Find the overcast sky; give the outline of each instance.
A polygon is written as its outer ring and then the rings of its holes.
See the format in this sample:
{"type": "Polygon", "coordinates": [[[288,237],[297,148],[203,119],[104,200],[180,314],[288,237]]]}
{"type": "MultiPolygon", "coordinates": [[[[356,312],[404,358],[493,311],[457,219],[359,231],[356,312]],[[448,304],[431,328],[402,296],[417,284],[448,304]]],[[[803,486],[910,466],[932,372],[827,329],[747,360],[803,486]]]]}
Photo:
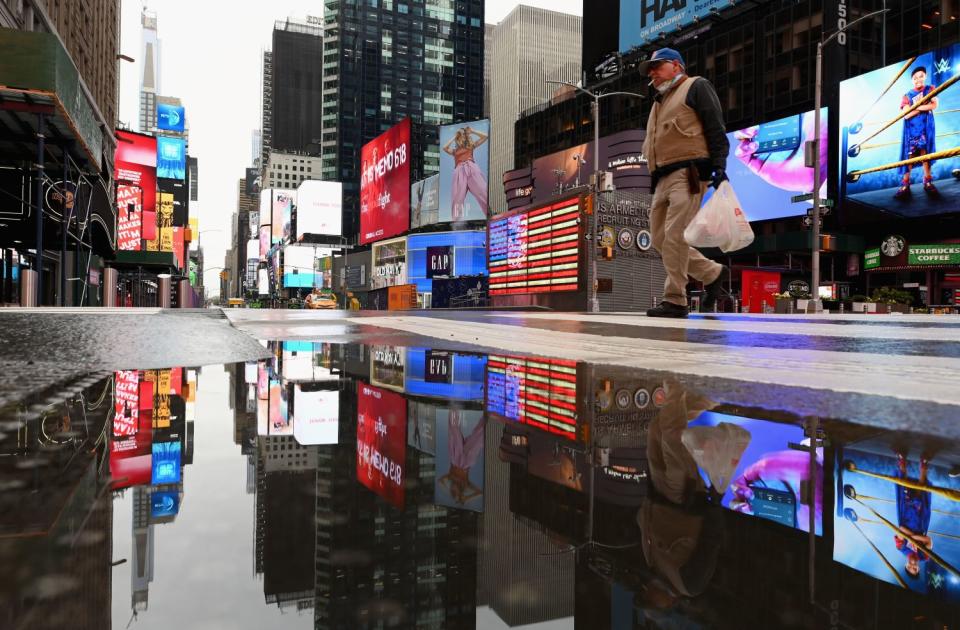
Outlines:
{"type": "MultiPolygon", "coordinates": [[[[180,97],[184,103],[190,128],[190,153],[199,159],[200,242],[205,252],[207,295],[219,293],[218,272],[230,233],[230,217],[237,205],[237,181],[243,177],[245,168],[252,165],[251,135],[260,125],[260,71],[262,51],[269,47],[274,20],[290,17],[302,19],[307,15],[321,15],[322,3],[317,0],[274,0],[238,5],[233,3],[190,0],[154,0],[146,3],[134,0],[122,3],[121,52],[134,58],[136,63],[121,63],[120,120],[136,130],[139,93],[140,51],[140,11],[144,4],[158,15],[158,34],[161,40],[161,86],[163,95],[180,97]]],[[[486,0],[486,22],[497,23],[520,3],[510,0],[486,0]]],[[[581,0],[528,0],[525,4],[581,15],[581,0]]]]}

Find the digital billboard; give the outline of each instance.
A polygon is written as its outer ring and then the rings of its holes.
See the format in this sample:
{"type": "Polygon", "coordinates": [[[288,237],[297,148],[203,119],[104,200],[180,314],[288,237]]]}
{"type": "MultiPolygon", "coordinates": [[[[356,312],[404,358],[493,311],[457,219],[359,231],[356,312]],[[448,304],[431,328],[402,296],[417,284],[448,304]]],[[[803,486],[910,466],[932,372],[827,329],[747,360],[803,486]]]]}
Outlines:
{"type": "Polygon", "coordinates": [[[371,345],[370,349],[371,359],[371,370],[370,379],[373,384],[399,391],[404,391],[406,356],[407,349],[403,347],[380,345],[371,345]]]}
{"type": "MultiPolygon", "coordinates": [[[[709,470],[713,460],[736,461],[736,467],[725,479],[721,503],[724,508],[744,514],[777,522],[809,533],[809,507],[801,501],[801,488],[810,482],[810,454],[789,448],[789,444],[803,444],[805,439],[803,429],[798,426],[705,411],[689,423],[683,437],[683,443],[693,454],[705,483],[709,485],[711,481],[709,470]],[[744,447],[738,461],[735,455],[717,450],[722,443],[735,452],[744,447]],[[746,431],[729,430],[724,425],[731,425],[746,431]]],[[[814,485],[816,489],[815,527],[817,536],[822,534],[823,474],[823,449],[817,448],[814,485]]]]}
{"type": "Polygon", "coordinates": [[[835,475],[837,480],[833,560],[886,582],[945,602],[960,603],[960,521],[957,517],[960,498],[960,480],[955,476],[957,455],[955,450],[938,449],[914,440],[889,435],[843,447],[837,454],[835,475]]]}
{"type": "Polygon", "coordinates": [[[302,240],[306,234],[341,236],[342,232],[343,185],[339,182],[304,180],[297,190],[296,204],[297,212],[296,240],[302,240]]]}
{"type": "Polygon", "coordinates": [[[269,287],[269,275],[267,269],[263,268],[258,270],[257,285],[258,294],[262,296],[269,295],[270,292],[269,287]]]}
{"type": "Polygon", "coordinates": [[[487,362],[486,410],[505,421],[525,424],[571,440],[577,440],[577,363],[573,361],[490,355],[487,362]]]}
{"type": "Polygon", "coordinates": [[[488,181],[490,120],[479,120],[440,127],[440,186],[438,222],[482,221],[488,218],[488,181]]]}
{"type": "Polygon", "coordinates": [[[407,394],[454,400],[483,402],[484,382],[487,360],[485,356],[412,347],[407,349],[406,358],[405,384],[404,389],[407,394]]]}
{"type": "Polygon", "coordinates": [[[186,176],[186,142],[181,138],[158,136],[156,140],[157,154],[157,178],[164,178],[184,180],[186,176]]]}
{"type": "MultiPolygon", "coordinates": [[[[726,172],[749,220],[757,221],[805,215],[813,202],[792,203],[791,197],[813,192],[814,169],[804,166],[804,143],[815,139],[813,111],[745,128],[728,134],[730,148],[726,172]]],[[[828,167],[828,129],[827,108],[821,109],[821,198],[825,198],[828,167]]],[[[712,195],[712,187],[704,202],[712,195]]]]}
{"type": "MultiPolygon", "coordinates": [[[[157,142],[155,137],[120,130],[116,131],[117,146],[115,157],[114,178],[117,184],[126,186],[124,203],[129,204],[136,195],[131,189],[139,189],[139,198],[142,214],[139,218],[142,239],[156,239],[157,142]]],[[[135,240],[135,236],[129,233],[126,237],[128,245],[135,240]]]]}
{"type": "Polygon", "coordinates": [[[403,509],[405,495],[403,469],[405,464],[406,448],[407,402],[402,396],[360,382],[357,386],[358,406],[357,431],[357,478],[360,483],[399,509],[403,509]]]}
{"type": "Polygon", "coordinates": [[[735,5],[742,0],[725,0],[722,4],[712,0],[685,0],[681,1],[663,0],[620,0],[619,48],[622,53],[635,47],[647,44],[655,40],[663,34],[668,34],[690,25],[723,8],[735,5]]]}
{"type": "Polygon", "coordinates": [[[158,518],[176,516],[179,509],[179,493],[168,491],[156,491],[151,493],[151,517],[158,518]]]}
{"type": "Polygon", "coordinates": [[[407,267],[406,263],[407,247],[406,237],[394,240],[375,243],[372,248],[373,270],[371,277],[371,288],[376,289],[407,284],[407,267]]]}
{"type": "Polygon", "coordinates": [[[436,451],[436,416],[439,408],[437,404],[411,399],[408,404],[408,422],[407,435],[408,445],[424,453],[435,455],[436,451]]]}
{"type": "Polygon", "coordinates": [[[247,168],[245,172],[245,193],[249,196],[255,196],[259,194],[261,190],[261,178],[259,169],[255,168],[247,168]]]}
{"type": "Polygon", "coordinates": [[[440,175],[437,174],[415,183],[411,186],[411,202],[410,225],[411,229],[439,223],[440,183],[440,175]]]}
{"type": "Polygon", "coordinates": [[[841,197],[905,217],[917,217],[960,211],[960,143],[957,139],[960,128],[960,93],[953,86],[960,75],[960,44],[932,51],[844,81],[840,85],[840,143],[841,197]]]}
{"type": "Polygon", "coordinates": [[[259,227],[259,256],[260,260],[265,261],[271,246],[271,227],[268,225],[259,227]]]}
{"type": "Polygon", "coordinates": [[[579,213],[579,198],[573,198],[533,210],[490,221],[488,241],[489,295],[500,295],[571,291],[579,289],[579,213]]]}
{"type": "Polygon", "coordinates": [[[114,380],[114,418],[112,428],[114,436],[131,436],[137,434],[139,423],[139,402],[140,384],[138,371],[120,371],[115,373],[114,380]]]}
{"type": "Polygon", "coordinates": [[[183,133],[185,129],[185,107],[162,103],[157,103],[157,128],[161,130],[177,132],[183,133]]]}
{"type": "Polygon", "coordinates": [[[407,282],[417,285],[417,290],[421,292],[431,292],[434,286],[433,277],[479,276],[487,274],[486,248],[487,238],[487,231],[466,231],[434,232],[422,234],[412,234],[407,237],[407,282]]]}
{"type": "Polygon", "coordinates": [[[260,198],[258,218],[259,222],[258,227],[267,226],[272,226],[273,189],[262,189],[260,193],[260,198]]]}
{"type": "Polygon", "coordinates": [[[118,183],[116,187],[117,207],[117,250],[122,251],[140,251],[142,244],[143,194],[139,186],[118,183]]]}
{"type": "Polygon", "coordinates": [[[313,245],[291,245],[284,248],[283,253],[283,287],[288,288],[312,288],[316,286],[315,260],[317,251],[313,245]]]}
{"type": "Polygon", "coordinates": [[[409,228],[410,191],[411,123],[409,117],[405,119],[364,146],[361,151],[360,230],[360,245],[401,234],[409,228]]]}
{"type": "Polygon", "coordinates": [[[277,189],[272,189],[272,243],[284,242],[289,237],[291,232],[292,212],[295,192],[277,189]]]}
{"type": "Polygon", "coordinates": [[[172,226],[187,227],[189,219],[189,197],[187,184],[183,181],[163,178],[158,178],[157,182],[158,192],[171,195],[173,207],[172,222],[172,226]]]}
{"type": "Polygon", "coordinates": [[[339,386],[335,381],[326,386],[334,389],[320,389],[317,384],[306,384],[298,383],[294,385],[294,405],[293,436],[300,445],[314,445],[337,444],[339,437],[339,411],[340,399],[339,386]]]}
{"type": "Polygon", "coordinates": [[[450,409],[437,409],[436,421],[437,441],[438,447],[436,454],[436,474],[434,492],[434,503],[453,508],[482,512],[484,507],[484,434],[486,421],[482,410],[450,409]]]}
{"type": "Polygon", "coordinates": [[[181,444],[179,440],[172,442],[153,442],[152,447],[152,472],[151,483],[155,485],[177,483],[181,480],[181,444]]]}

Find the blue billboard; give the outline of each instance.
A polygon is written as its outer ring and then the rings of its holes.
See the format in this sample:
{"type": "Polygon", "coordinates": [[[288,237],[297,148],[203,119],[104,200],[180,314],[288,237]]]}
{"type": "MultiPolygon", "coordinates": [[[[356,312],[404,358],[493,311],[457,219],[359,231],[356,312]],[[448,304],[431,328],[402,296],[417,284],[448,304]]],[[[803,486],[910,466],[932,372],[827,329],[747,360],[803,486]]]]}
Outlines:
{"type": "Polygon", "coordinates": [[[417,291],[423,293],[432,291],[433,284],[430,255],[430,248],[449,248],[451,259],[446,262],[446,275],[453,277],[487,275],[486,250],[486,231],[456,231],[409,235],[407,241],[407,267],[408,283],[417,285],[417,291]]]}
{"type": "Polygon", "coordinates": [[[181,445],[179,441],[173,442],[153,442],[152,447],[152,476],[151,483],[155,485],[178,483],[181,479],[181,445]]]}
{"type": "Polygon", "coordinates": [[[161,103],[157,105],[157,128],[161,130],[177,132],[184,132],[185,128],[185,112],[184,107],[161,103]]]}
{"type": "Polygon", "coordinates": [[[668,34],[681,29],[710,14],[737,4],[741,0],[665,0],[620,0],[620,50],[623,51],[652,42],[662,34],[668,34]]]}
{"type": "MultiPolygon", "coordinates": [[[[804,165],[804,142],[815,139],[813,111],[744,128],[727,134],[730,146],[726,172],[749,221],[757,221],[804,215],[813,204],[809,201],[793,203],[791,197],[811,193],[813,188],[813,169],[804,165]]],[[[821,198],[826,196],[828,137],[827,107],[821,109],[821,198]]]]}
{"type": "Polygon", "coordinates": [[[160,491],[151,493],[151,517],[158,518],[174,516],[178,513],[179,507],[179,493],[172,491],[160,491]]]}
{"type": "Polygon", "coordinates": [[[957,138],[960,133],[960,92],[951,87],[960,77],[960,44],[932,51],[844,81],[840,85],[840,139],[841,197],[905,217],[919,217],[960,211],[960,161],[957,138]]]}
{"type": "Polygon", "coordinates": [[[163,178],[184,180],[186,173],[186,148],[184,139],[171,137],[157,136],[157,178],[163,178]]]}
{"type": "Polygon", "coordinates": [[[484,385],[487,360],[486,356],[459,353],[419,348],[408,348],[407,355],[404,389],[406,394],[454,400],[482,402],[484,398],[484,385]]]}

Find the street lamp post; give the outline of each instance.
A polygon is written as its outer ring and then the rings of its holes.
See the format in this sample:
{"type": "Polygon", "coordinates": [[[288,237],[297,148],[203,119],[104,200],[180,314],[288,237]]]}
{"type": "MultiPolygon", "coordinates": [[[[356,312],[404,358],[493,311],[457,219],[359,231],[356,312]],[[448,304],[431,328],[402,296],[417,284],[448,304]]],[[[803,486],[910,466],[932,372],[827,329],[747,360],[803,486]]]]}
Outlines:
{"type": "Polygon", "coordinates": [[[885,8],[864,15],[840,28],[824,40],[822,36],[817,48],[815,78],[814,127],[814,148],[813,152],[814,178],[812,194],[813,209],[812,214],[812,232],[811,291],[815,312],[822,312],[819,289],[820,283],[820,189],[821,185],[820,162],[822,82],[822,55],[824,46],[860,22],[889,11],[885,8]]]}
{"type": "MultiPolygon", "coordinates": [[[[591,110],[594,134],[593,146],[594,178],[593,189],[595,193],[601,193],[601,175],[603,171],[600,166],[599,137],[600,114],[599,105],[600,99],[612,96],[627,96],[642,99],[647,97],[640,94],[622,91],[602,93],[590,91],[570,82],[558,80],[547,80],[546,83],[552,84],[565,85],[585,94],[593,99],[591,105],[591,110]]],[[[593,263],[593,272],[594,280],[590,289],[590,312],[599,312],[599,303],[597,295],[596,274],[596,256],[594,252],[593,263]]]]}

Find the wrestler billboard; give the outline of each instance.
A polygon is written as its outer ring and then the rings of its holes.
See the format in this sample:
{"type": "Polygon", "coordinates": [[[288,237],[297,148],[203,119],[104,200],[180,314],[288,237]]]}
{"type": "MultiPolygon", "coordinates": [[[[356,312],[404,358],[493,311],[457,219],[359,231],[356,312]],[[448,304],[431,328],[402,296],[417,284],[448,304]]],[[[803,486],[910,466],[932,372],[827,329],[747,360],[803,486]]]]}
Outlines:
{"type": "Polygon", "coordinates": [[[953,86],[960,78],[960,44],[932,51],[844,81],[840,85],[840,197],[909,218],[960,211],[960,143],[957,139],[960,128],[960,91],[953,86]]]}
{"type": "Polygon", "coordinates": [[[409,228],[411,142],[411,120],[407,118],[362,147],[361,151],[360,214],[360,245],[401,234],[409,228]]]}
{"type": "Polygon", "coordinates": [[[488,214],[488,185],[490,120],[480,120],[440,127],[440,186],[438,222],[486,221],[488,214]]]}
{"type": "Polygon", "coordinates": [[[402,396],[359,382],[358,386],[357,449],[357,478],[360,483],[399,509],[404,509],[404,471],[406,448],[407,402],[402,396]]]}
{"type": "Polygon", "coordinates": [[[836,508],[833,514],[834,536],[833,557],[835,561],[888,583],[942,602],[960,604],[960,581],[957,568],[960,564],[960,524],[956,509],[960,494],[960,483],[955,474],[957,468],[953,454],[890,434],[843,446],[836,458],[836,508]]]}

